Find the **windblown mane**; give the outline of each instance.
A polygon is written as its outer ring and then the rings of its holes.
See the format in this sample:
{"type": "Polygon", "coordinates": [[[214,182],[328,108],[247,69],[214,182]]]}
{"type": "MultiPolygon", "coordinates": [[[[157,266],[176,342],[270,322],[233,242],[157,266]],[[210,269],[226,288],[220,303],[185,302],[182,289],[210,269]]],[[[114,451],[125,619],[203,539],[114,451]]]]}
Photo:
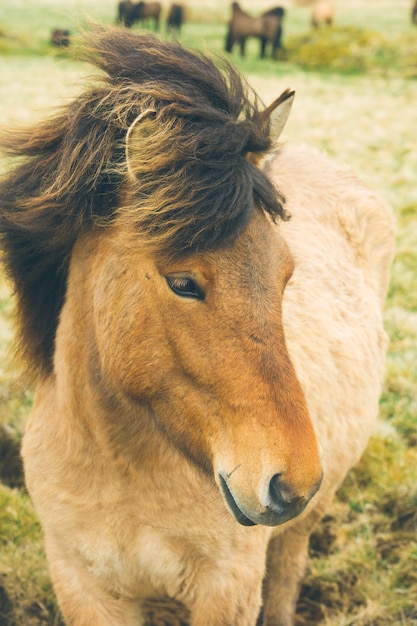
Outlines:
{"type": "Polygon", "coordinates": [[[224,62],[223,72],[209,59],[172,43],[113,29],[109,31],[99,30],[92,35],[83,56],[103,71],[96,83],[56,115],[33,128],[12,132],[3,138],[3,147],[9,155],[20,157],[18,164],[0,183],[0,235],[7,271],[15,286],[21,348],[31,371],[46,374],[51,371],[57,322],[65,295],[69,261],[73,245],[80,233],[106,224],[117,214],[134,221],[146,240],[167,252],[178,254],[192,250],[214,247],[236,235],[248,220],[254,204],[269,213],[273,219],[285,216],[282,199],[264,174],[245,157],[249,153],[262,153],[270,147],[269,122],[262,114],[258,100],[232,66],[224,62]],[[129,206],[121,206],[120,195],[122,186],[128,184],[130,189],[129,206]]]}

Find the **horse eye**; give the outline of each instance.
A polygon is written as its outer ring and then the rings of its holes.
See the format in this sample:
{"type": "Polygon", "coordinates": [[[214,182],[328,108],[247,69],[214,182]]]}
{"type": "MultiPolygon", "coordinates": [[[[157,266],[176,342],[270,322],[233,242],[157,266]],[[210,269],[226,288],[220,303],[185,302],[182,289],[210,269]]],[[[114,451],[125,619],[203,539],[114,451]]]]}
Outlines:
{"type": "Polygon", "coordinates": [[[192,279],[186,276],[180,276],[166,276],[166,280],[168,285],[173,292],[179,296],[186,298],[191,298],[200,300],[204,300],[205,294],[196,282],[192,279]]]}

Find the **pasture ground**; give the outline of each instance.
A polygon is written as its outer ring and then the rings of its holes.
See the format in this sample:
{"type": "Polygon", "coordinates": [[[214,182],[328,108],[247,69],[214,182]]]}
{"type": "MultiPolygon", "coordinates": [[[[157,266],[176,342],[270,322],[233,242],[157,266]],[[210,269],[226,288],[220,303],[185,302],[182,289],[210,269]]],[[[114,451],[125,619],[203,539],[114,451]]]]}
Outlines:
{"type": "MultiPolygon", "coordinates": [[[[277,61],[258,59],[255,41],[243,61],[235,51],[232,58],[267,104],[289,85],[296,90],[296,100],[283,139],[292,143],[306,143],[327,152],[339,162],[350,167],[392,204],[398,223],[397,250],[385,315],[386,327],[390,337],[386,380],[380,404],[380,421],[360,465],[352,471],[311,542],[309,568],[301,594],[297,625],[349,626],[417,626],[417,156],[417,28],[410,23],[411,0],[336,0],[336,27],[331,31],[312,32],[309,25],[309,7],[296,7],[288,0],[284,34],[285,50],[277,61]]],[[[0,626],[61,626],[47,571],[40,527],[23,485],[18,455],[19,445],[31,404],[32,390],[17,386],[17,367],[7,359],[13,339],[13,299],[4,276],[0,272],[0,626]]],[[[49,39],[52,28],[71,28],[76,43],[80,27],[88,25],[88,17],[99,22],[114,23],[116,3],[109,0],[4,0],[0,6],[0,126],[32,122],[77,93],[91,70],[75,60],[73,53],[51,50],[49,39]]],[[[221,53],[229,10],[222,0],[186,0],[188,21],[179,40],[210,53],[221,53]]],[[[149,604],[149,625],[156,626],[185,624],[186,618],[179,609],[172,618],[169,604],[149,604]]],[[[265,0],[242,0],[242,6],[254,13],[273,4],[265,0]]]]}

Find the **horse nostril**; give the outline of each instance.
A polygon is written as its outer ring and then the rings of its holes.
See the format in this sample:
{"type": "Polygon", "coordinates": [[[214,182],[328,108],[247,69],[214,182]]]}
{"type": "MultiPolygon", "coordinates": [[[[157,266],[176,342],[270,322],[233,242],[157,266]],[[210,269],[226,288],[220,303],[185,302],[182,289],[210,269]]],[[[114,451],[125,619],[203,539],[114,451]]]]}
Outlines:
{"type": "Polygon", "coordinates": [[[269,485],[269,505],[275,512],[280,513],[288,512],[293,509],[297,509],[302,506],[303,498],[296,495],[286,482],[282,478],[281,474],[275,474],[272,478],[269,485]]]}
{"type": "Polygon", "coordinates": [[[307,505],[310,500],[320,487],[321,481],[321,477],[308,496],[300,496],[284,481],[281,474],[275,474],[270,481],[268,493],[269,499],[269,507],[277,514],[289,518],[294,517],[300,513],[307,505]]]}

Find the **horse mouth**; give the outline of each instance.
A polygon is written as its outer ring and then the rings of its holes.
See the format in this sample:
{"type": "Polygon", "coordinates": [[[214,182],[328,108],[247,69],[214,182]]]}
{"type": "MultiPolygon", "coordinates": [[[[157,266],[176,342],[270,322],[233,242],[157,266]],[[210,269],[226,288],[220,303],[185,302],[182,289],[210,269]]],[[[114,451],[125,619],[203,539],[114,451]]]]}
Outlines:
{"type": "Polygon", "coordinates": [[[305,498],[298,497],[288,501],[280,495],[275,497],[275,501],[271,501],[261,512],[253,511],[251,515],[252,519],[247,516],[238,505],[229,487],[225,478],[219,473],[219,480],[222,493],[229,509],[237,521],[244,526],[249,526],[262,525],[271,527],[283,524],[302,514],[308,503],[311,497],[305,498]]]}
{"type": "Polygon", "coordinates": [[[229,507],[235,518],[241,525],[246,526],[253,526],[258,525],[246,516],[244,514],[237,505],[225,480],[219,473],[220,484],[222,491],[224,497],[229,507]]]}

